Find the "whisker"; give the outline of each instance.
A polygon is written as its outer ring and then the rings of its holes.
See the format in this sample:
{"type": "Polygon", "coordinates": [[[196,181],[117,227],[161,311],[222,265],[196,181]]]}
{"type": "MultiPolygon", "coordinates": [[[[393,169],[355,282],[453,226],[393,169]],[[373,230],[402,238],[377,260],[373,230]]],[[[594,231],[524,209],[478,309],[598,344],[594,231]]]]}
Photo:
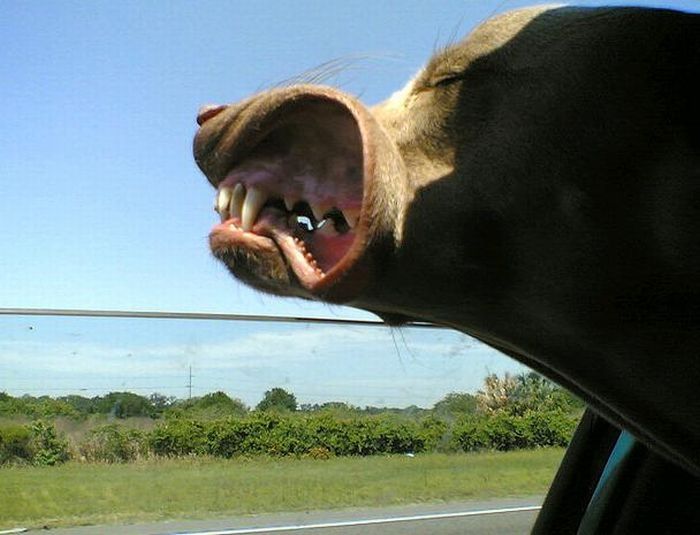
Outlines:
{"type": "Polygon", "coordinates": [[[365,67],[359,63],[365,63],[370,60],[397,60],[397,56],[390,54],[378,54],[359,54],[334,58],[274,84],[270,87],[279,88],[299,84],[319,84],[332,80],[337,83],[336,78],[340,75],[352,71],[356,71],[365,67]]]}
{"type": "Polygon", "coordinates": [[[275,85],[281,87],[303,83],[311,83],[320,76],[329,71],[336,71],[347,67],[351,62],[350,58],[336,58],[323,63],[282,81],[275,85]]]}

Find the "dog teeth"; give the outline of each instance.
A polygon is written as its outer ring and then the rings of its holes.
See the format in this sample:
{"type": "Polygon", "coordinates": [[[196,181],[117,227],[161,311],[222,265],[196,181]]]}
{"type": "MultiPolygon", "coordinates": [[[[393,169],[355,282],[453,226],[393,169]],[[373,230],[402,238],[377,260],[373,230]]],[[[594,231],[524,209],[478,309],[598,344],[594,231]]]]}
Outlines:
{"type": "Polygon", "coordinates": [[[230,211],[231,217],[241,218],[243,205],[246,197],[246,193],[245,189],[242,184],[239,183],[234,187],[230,204],[230,211]]]}
{"type": "Polygon", "coordinates": [[[228,220],[229,206],[232,195],[232,189],[225,187],[218,191],[218,192],[215,204],[215,209],[220,215],[222,222],[228,220]]]}
{"type": "Polygon", "coordinates": [[[242,209],[242,227],[244,231],[250,231],[254,224],[261,209],[267,200],[269,195],[256,187],[250,187],[246,193],[242,209]]]}
{"type": "MultiPolygon", "coordinates": [[[[266,192],[254,186],[250,186],[247,190],[241,182],[232,187],[226,186],[220,188],[217,192],[214,203],[214,209],[219,213],[222,222],[232,218],[240,219],[243,231],[250,231],[254,225],[263,207],[271,196],[266,192]]],[[[351,229],[355,228],[359,219],[360,208],[349,208],[341,210],[334,205],[326,203],[308,203],[318,224],[317,229],[327,235],[337,235],[333,224],[326,224],[330,221],[326,216],[333,210],[340,211],[351,229]]],[[[281,197],[288,212],[292,212],[294,207],[301,199],[293,195],[281,197]]],[[[297,223],[295,214],[289,214],[293,217],[288,220],[297,223]]]]}
{"type": "Polygon", "coordinates": [[[335,228],[334,224],[328,218],[319,223],[316,229],[316,233],[330,237],[337,236],[339,234],[335,228]]]}
{"type": "Polygon", "coordinates": [[[359,219],[360,213],[360,209],[346,209],[342,211],[343,215],[348,225],[351,229],[355,228],[359,219]]]}
{"type": "Polygon", "coordinates": [[[326,208],[324,205],[318,204],[311,204],[310,202],[310,208],[313,213],[316,220],[316,221],[320,221],[323,219],[326,212],[326,208]]]}
{"type": "Polygon", "coordinates": [[[222,223],[232,217],[241,218],[242,208],[246,195],[245,188],[240,184],[236,184],[235,188],[225,187],[218,190],[214,205],[214,208],[220,215],[222,223]]]}
{"type": "Polygon", "coordinates": [[[286,196],[283,198],[286,209],[291,212],[294,206],[299,199],[299,198],[294,197],[286,196]]]}

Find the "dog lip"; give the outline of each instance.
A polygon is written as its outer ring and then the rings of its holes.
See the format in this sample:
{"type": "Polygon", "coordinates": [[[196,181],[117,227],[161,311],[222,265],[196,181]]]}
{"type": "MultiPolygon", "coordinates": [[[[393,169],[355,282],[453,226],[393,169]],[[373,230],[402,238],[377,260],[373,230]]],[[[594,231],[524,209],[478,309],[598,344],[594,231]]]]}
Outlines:
{"type": "MultiPolygon", "coordinates": [[[[361,158],[359,172],[362,188],[361,204],[358,208],[359,218],[354,229],[355,237],[349,248],[322,279],[304,287],[292,276],[284,283],[266,280],[264,272],[259,280],[250,272],[243,273],[246,282],[263,290],[273,288],[272,293],[301,296],[340,304],[354,301],[360,297],[374,278],[379,267],[375,259],[383,255],[385,249],[395,247],[401,233],[393,229],[402,229],[402,216],[397,196],[402,198],[405,194],[402,184],[407,172],[399,151],[372,110],[353,97],[333,88],[322,86],[301,85],[276,89],[227,107],[202,125],[194,137],[194,153],[196,162],[214,187],[218,187],[233,169],[242,165],[273,130],[283,123],[286,111],[293,111],[308,103],[329,105],[329,109],[341,110],[352,121],[359,141],[358,148],[361,158]],[[389,180],[398,184],[391,200],[376,194],[388,185],[389,180]]],[[[283,254],[271,260],[279,269],[283,254]]],[[[229,269],[236,275],[236,270],[229,264],[229,269]]]]}
{"type": "Polygon", "coordinates": [[[210,233],[210,246],[215,256],[223,256],[224,252],[242,248],[251,252],[277,255],[286,264],[288,273],[296,278],[300,286],[308,291],[312,291],[315,285],[326,276],[318,266],[313,258],[307,250],[303,241],[295,237],[293,232],[279,224],[279,216],[274,209],[266,209],[251,230],[245,230],[240,227],[240,220],[233,218],[225,221],[214,226],[210,233]]]}
{"type": "Polygon", "coordinates": [[[282,236],[271,227],[264,229],[254,227],[248,230],[255,234],[262,231],[262,236],[246,237],[222,225],[213,227],[210,241],[213,247],[229,248],[236,242],[239,247],[254,246],[282,256],[297,282],[311,294],[316,295],[345,277],[346,273],[362,255],[366,239],[364,235],[367,225],[362,222],[363,217],[361,208],[367,171],[364,163],[367,151],[364,130],[358,110],[361,106],[353,99],[334,89],[317,86],[298,86],[281,90],[229,107],[206,107],[200,110],[201,124],[194,141],[195,160],[214,187],[220,188],[231,175],[232,171],[240,168],[269,136],[285,124],[288,110],[292,109],[295,113],[306,105],[329,104],[329,110],[337,109],[351,124],[358,141],[357,147],[360,167],[359,182],[360,193],[355,207],[347,207],[358,219],[354,221],[353,240],[339,258],[327,270],[317,270],[312,261],[306,267],[302,259],[306,251],[302,250],[302,256],[296,258],[299,247],[292,242],[293,235],[282,236]]]}
{"type": "Polygon", "coordinates": [[[344,109],[354,120],[364,146],[364,132],[358,110],[362,106],[351,97],[333,88],[325,86],[300,85],[270,91],[269,94],[254,96],[236,105],[220,106],[212,116],[208,118],[207,106],[203,107],[206,120],[201,124],[194,137],[193,148],[195,161],[212,185],[216,188],[224,180],[230,171],[242,163],[258,146],[266,138],[284,122],[290,107],[300,107],[308,103],[327,103],[344,109]]]}

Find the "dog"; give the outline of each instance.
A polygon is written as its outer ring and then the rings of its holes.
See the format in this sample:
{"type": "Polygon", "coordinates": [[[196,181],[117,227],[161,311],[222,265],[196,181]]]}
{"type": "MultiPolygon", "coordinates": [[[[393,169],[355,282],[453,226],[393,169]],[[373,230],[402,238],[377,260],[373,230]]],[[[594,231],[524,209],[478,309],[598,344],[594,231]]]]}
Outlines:
{"type": "Polygon", "coordinates": [[[512,11],[484,22],[462,41],[437,52],[405,87],[372,109],[335,88],[304,84],[268,90],[234,104],[201,108],[194,145],[195,160],[216,190],[216,206],[222,220],[210,233],[211,251],[237,278],[264,292],[351,305],[376,313],[392,325],[418,319],[452,327],[477,338],[550,377],[583,398],[597,412],[689,471],[700,475],[700,328],[700,83],[700,16],[667,9],[537,7],[512,11]]]}

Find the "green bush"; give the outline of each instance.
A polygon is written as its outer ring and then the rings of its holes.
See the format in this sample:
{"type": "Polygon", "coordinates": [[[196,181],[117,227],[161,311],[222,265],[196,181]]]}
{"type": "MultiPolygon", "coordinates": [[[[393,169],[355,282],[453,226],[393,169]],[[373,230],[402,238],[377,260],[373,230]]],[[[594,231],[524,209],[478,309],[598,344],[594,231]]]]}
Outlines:
{"type": "Polygon", "coordinates": [[[16,462],[24,462],[39,465],[53,465],[63,463],[70,458],[68,442],[59,436],[54,426],[39,420],[28,426],[11,425],[0,429],[0,464],[16,462]]]}
{"type": "Polygon", "coordinates": [[[450,450],[451,429],[447,422],[434,416],[430,416],[422,420],[419,425],[419,434],[424,443],[425,451],[434,451],[438,450],[443,451],[450,450]]]}
{"type": "Polygon", "coordinates": [[[164,414],[168,418],[184,418],[192,420],[215,420],[227,418],[232,416],[243,417],[249,412],[248,408],[241,400],[232,398],[222,392],[218,391],[201,397],[172,404],[166,409],[164,414]]]}
{"type": "Polygon", "coordinates": [[[26,426],[16,425],[12,425],[0,428],[0,465],[8,463],[21,462],[30,462],[32,457],[31,442],[31,435],[30,431],[26,426]]]}
{"type": "Polygon", "coordinates": [[[458,448],[464,451],[476,451],[484,449],[492,449],[504,451],[516,449],[556,446],[567,446],[572,437],[578,422],[578,416],[557,410],[542,412],[531,411],[521,416],[502,412],[463,419],[458,422],[453,430],[453,441],[458,448]]]}
{"type": "MultiPolygon", "coordinates": [[[[173,457],[204,455],[228,458],[239,456],[261,455],[324,458],[332,456],[360,456],[446,451],[508,450],[539,447],[567,446],[578,421],[577,415],[561,410],[528,411],[523,414],[501,411],[484,414],[467,414],[455,422],[435,415],[409,418],[404,415],[390,414],[342,416],[328,411],[319,411],[303,414],[255,411],[245,416],[230,416],[224,419],[202,420],[184,417],[168,418],[150,432],[129,429],[122,424],[105,425],[92,430],[77,448],[84,460],[102,462],[128,462],[147,455],[173,457]]],[[[0,429],[0,463],[25,462],[42,465],[59,464],[70,457],[67,441],[58,435],[53,425],[38,421],[30,427],[14,425],[0,429]]],[[[230,404],[223,396],[217,395],[206,399],[211,408],[230,404]]]]}
{"type": "Polygon", "coordinates": [[[488,436],[485,431],[483,423],[485,419],[484,417],[471,416],[462,419],[457,422],[453,428],[452,435],[452,441],[456,448],[466,452],[472,452],[491,448],[491,444],[488,436]]]}
{"type": "Polygon", "coordinates": [[[70,418],[77,419],[81,417],[80,413],[70,404],[65,401],[58,399],[54,399],[47,396],[33,397],[27,395],[15,398],[6,394],[0,398],[0,416],[5,416],[9,417],[22,416],[32,419],[52,418],[58,416],[65,416],[70,418]]]}
{"type": "Polygon", "coordinates": [[[502,451],[508,451],[516,449],[522,449],[534,446],[531,440],[527,420],[522,417],[504,413],[498,413],[483,420],[483,431],[488,438],[488,442],[491,449],[502,451]]]}
{"type": "Polygon", "coordinates": [[[270,435],[280,422],[279,418],[274,415],[266,414],[257,414],[241,420],[232,418],[209,423],[206,433],[206,445],[208,454],[228,458],[238,455],[273,454],[278,453],[279,448],[273,448],[271,444],[270,435]]]}
{"type": "Polygon", "coordinates": [[[32,453],[32,462],[37,465],[46,466],[50,466],[62,463],[69,460],[70,456],[68,444],[66,440],[59,436],[54,426],[40,420],[35,422],[31,426],[31,433],[30,446],[32,453]]]}
{"type": "Polygon", "coordinates": [[[133,461],[145,455],[147,451],[147,446],[144,433],[138,430],[125,428],[116,424],[102,426],[91,430],[86,439],[81,443],[79,448],[81,456],[87,461],[112,463],[133,461]]]}
{"type": "Polygon", "coordinates": [[[109,414],[122,419],[137,416],[147,416],[153,418],[157,416],[153,406],[148,398],[129,392],[111,392],[102,397],[95,398],[95,411],[104,414],[109,414]]]}
{"type": "Polygon", "coordinates": [[[210,455],[229,457],[236,455],[251,455],[262,454],[278,456],[295,455],[299,456],[307,454],[315,447],[324,447],[331,451],[315,433],[314,418],[282,417],[276,413],[257,413],[245,419],[229,419],[212,423],[208,429],[207,440],[210,455]]]}
{"type": "Polygon", "coordinates": [[[219,457],[230,458],[245,453],[243,445],[247,440],[251,430],[247,422],[230,419],[212,422],[207,426],[206,435],[206,448],[208,454],[219,457]]]}
{"type": "Polygon", "coordinates": [[[327,415],[300,417],[258,412],[246,418],[235,418],[206,422],[179,419],[169,420],[150,433],[147,444],[155,455],[176,456],[204,454],[228,458],[238,455],[304,456],[323,451],[331,455],[367,455],[426,451],[425,429],[421,429],[416,423],[395,421],[381,417],[368,417],[339,420],[327,415]]]}
{"type": "Polygon", "coordinates": [[[157,427],[149,434],[147,442],[151,452],[157,455],[171,457],[204,454],[208,453],[206,434],[207,423],[181,419],[172,419],[157,427]]]}
{"type": "Polygon", "coordinates": [[[321,445],[326,447],[336,455],[367,455],[418,452],[425,451],[425,440],[420,436],[418,426],[413,422],[397,422],[385,417],[366,417],[340,421],[335,429],[329,428],[327,421],[322,427],[327,442],[321,445]]]}
{"type": "Polygon", "coordinates": [[[314,447],[323,447],[313,432],[313,424],[311,419],[303,418],[282,418],[277,423],[266,435],[265,448],[267,454],[279,456],[286,456],[290,455],[299,456],[306,454],[314,447]]]}
{"type": "Polygon", "coordinates": [[[571,439],[578,424],[579,417],[573,414],[557,410],[545,412],[531,412],[526,415],[529,432],[533,445],[539,447],[555,446],[562,447],[568,446],[571,439]]]}

